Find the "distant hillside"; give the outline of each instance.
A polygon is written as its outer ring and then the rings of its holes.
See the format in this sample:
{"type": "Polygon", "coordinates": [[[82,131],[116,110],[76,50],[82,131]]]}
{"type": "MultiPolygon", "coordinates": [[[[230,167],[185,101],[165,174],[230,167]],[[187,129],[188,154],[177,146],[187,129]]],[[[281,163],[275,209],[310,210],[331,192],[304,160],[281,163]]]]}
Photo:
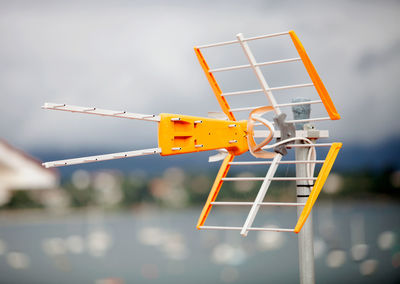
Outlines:
{"type": "Polygon", "coordinates": [[[400,170],[400,136],[392,139],[388,139],[385,143],[367,147],[363,146],[350,145],[344,144],[339,156],[335,165],[335,169],[340,170],[356,170],[365,169],[380,170],[386,167],[391,166],[400,170]]]}

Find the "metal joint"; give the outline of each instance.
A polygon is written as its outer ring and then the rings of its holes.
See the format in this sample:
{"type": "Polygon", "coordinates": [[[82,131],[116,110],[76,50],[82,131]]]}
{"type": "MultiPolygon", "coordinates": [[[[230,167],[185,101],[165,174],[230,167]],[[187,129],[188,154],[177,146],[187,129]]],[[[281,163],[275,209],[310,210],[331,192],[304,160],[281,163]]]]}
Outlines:
{"type": "MultiPolygon", "coordinates": [[[[274,122],[279,128],[281,132],[281,137],[277,138],[277,142],[286,140],[287,139],[295,137],[296,133],[296,129],[295,128],[294,123],[290,123],[286,122],[285,121],[287,115],[284,113],[282,113],[275,117],[274,118],[274,122]]],[[[285,155],[287,154],[287,145],[292,143],[294,142],[289,142],[284,144],[274,147],[274,151],[284,156],[285,155]]]]}

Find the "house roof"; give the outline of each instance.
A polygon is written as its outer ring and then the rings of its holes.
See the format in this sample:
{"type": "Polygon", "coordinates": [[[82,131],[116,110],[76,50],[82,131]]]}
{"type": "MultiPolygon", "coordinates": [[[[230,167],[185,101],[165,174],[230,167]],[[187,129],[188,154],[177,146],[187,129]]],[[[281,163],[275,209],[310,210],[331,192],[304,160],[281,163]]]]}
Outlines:
{"type": "Polygon", "coordinates": [[[58,187],[59,181],[59,172],[55,169],[46,169],[41,165],[41,161],[35,158],[23,151],[14,147],[1,138],[0,141],[0,189],[4,188],[9,190],[28,189],[46,189],[58,187]]]}

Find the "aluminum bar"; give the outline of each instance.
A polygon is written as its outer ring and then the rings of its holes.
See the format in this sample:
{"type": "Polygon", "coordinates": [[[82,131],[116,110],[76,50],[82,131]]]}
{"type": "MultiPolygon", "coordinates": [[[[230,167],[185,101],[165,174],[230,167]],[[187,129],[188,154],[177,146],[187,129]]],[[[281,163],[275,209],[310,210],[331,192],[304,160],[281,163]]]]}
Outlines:
{"type": "Polygon", "coordinates": [[[290,123],[298,123],[305,122],[322,121],[331,120],[331,118],[329,117],[321,117],[317,118],[303,119],[292,120],[288,120],[285,122],[290,123]]]}
{"type": "Polygon", "coordinates": [[[246,111],[253,110],[261,107],[263,106],[256,106],[252,107],[248,107],[238,108],[230,109],[231,112],[235,112],[246,111]]]}
{"type": "Polygon", "coordinates": [[[307,101],[303,102],[289,103],[279,104],[276,106],[281,107],[294,106],[310,104],[315,104],[322,103],[322,100],[316,100],[312,101],[307,101]]]}
{"type": "Polygon", "coordinates": [[[278,90],[282,90],[298,88],[309,87],[311,87],[315,85],[312,83],[306,83],[304,84],[299,84],[283,86],[275,87],[270,88],[270,90],[274,90],[272,91],[278,90]]]}
{"type": "Polygon", "coordinates": [[[160,122],[160,117],[157,115],[153,115],[133,113],[128,112],[124,111],[120,111],[100,109],[95,107],[89,107],[75,106],[63,104],[45,103],[41,108],[46,109],[64,111],[81,113],[90,114],[104,116],[108,116],[122,118],[141,120],[160,122]]]}
{"type": "Polygon", "coordinates": [[[94,162],[109,160],[124,158],[134,157],[148,155],[157,154],[161,153],[161,148],[152,148],[150,149],[146,149],[133,151],[123,152],[108,154],[92,156],[77,158],[62,160],[47,162],[43,163],[42,165],[47,168],[65,166],[79,164],[94,162]]]}
{"type": "MultiPolygon", "coordinates": [[[[237,162],[230,162],[230,165],[259,165],[272,164],[273,161],[241,161],[237,162]]],[[[324,163],[324,160],[308,160],[300,161],[294,160],[296,161],[280,161],[279,164],[292,164],[309,163],[324,163]]]]}
{"type": "MultiPolygon", "coordinates": [[[[295,136],[297,137],[316,138],[328,138],[329,136],[329,131],[327,130],[320,130],[318,131],[318,135],[310,136],[308,131],[302,130],[296,130],[295,136]]],[[[256,138],[261,138],[266,137],[268,136],[270,132],[267,130],[255,130],[254,133],[253,137],[256,138]]],[[[281,136],[281,132],[280,130],[276,130],[275,129],[273,138],[280,138],[281,136]]]]}
{"type": "Polygon", "coordinates": [[[268,99],[270,104],[274,107],[274,111],[277,116],[281,114],[280,108],[276,107],[277,103],[262,73],[261,69],[257,66],[254,65],[257,64],[257,63],[254,56],[251,51],[247,43],[248,42],[245,42],[242,34],[238,34],[237,37],[242,47],[245,54],[248,59],[251,66],[264,92],[268,99]]]}
{"type": "MultiPolygon", "coordinates": [[[[224,181],[262,181],[266,179],[266,177],[227,177],[222,179],[224,181]]],[[[269,180],[274,181],[288,181],[307,180],[315,180],[318,178],[314,177],[274,177],[269,179],[269,180]]]]}
{"type": "MultiPolygon", "coordinates": [[[[283,232],[294,232],[294,229],[278,228],[265,228],[251,227],[246,229],[248,230],[246,231],[264,231],[283,232]]],[[[242,230],[242,227],[238,227],[222,226],[200,226],[200,229],[219,230],[242,230]]]]}
{"type": "Polygon", "coordinates": [[[249,213],[244,225],[242,229],[240,234],[244,236],[247,236],[248,232],[248,230],[252,225],[256,215],[259,209],[260,205],[259,205],[263,200],[268,189],[272,179],[276,172],[279,163],[283,156],[280,154],[278,154],[274,157],[273,162],[269,168],[265,178],[261,186],[253,205],[252,206],[249,213]]]}
{"type": "MultiPolygon", "coordinates": [[[[297,57],[295,58],[284,59],[271,61],[256,63],[253,65],[257,67],[260,66],[264,66],[277,64],[286,63],[292,62],[301,61],[301,57],[297,57]]],[[[210,69],[209,72],[213,73],[227,71],[237,70],[241,69],[250,68],[253,66],[249,64],[245,64],[243,65],[239,65],[227,67],[225,67],[210,69]]]]}
{"type": "MultiPolygon", "coordinates": [[[[310,104],[315,104],[322,103],[322,101],[320,100],[316,100],[312,101],[309,101],[292,103],[276,104],[276,107],[283,107],[294,106],[310,104]]],[[[253,110],[261,107],[263,106],[253,106],[255,107],[250,107],[236,108],[230,109],[231,112],[235,112],[253,110]]],[[[289,120],[286,122],[300,122],[311,121],[326,120],[330,120],[330,118],[328,117],[324,117],[322,118],[311,119],[293,120],[289,120]]]]}
{"type": "MultiPolygon", "coordinates": [[[[263,202],[258,205],[263,206],[303,206],[306,204],[304,203],[293,203],[275,202],[263,202]]],[[[237,206],[235,205],[242,206],[251,206],[255,203],[253,202],[211,202],[212,205],[232,206],[237,206]]]]}
{"type": "MultiPolygon", "coordinates": [[[[312,83],[306,83],[304,84],[288,85],[284,86],[272,87],[267,90],[271,91],[280,90],[292,89],[296,88],[311,87],[315,85],[312,83]]],[[[243,91],[229,92],[223,93],[220,95],[224,96],[227,96],[242,95],[258,93],[264,91],[261,89],[256,89],[252,90],[247,90],[243,91]]]]}
{"type": "Polygon", "coordinates": [[[298,147],[301,148],[318,147],[331,147],[333,143],[321,143],[317,144],[288,144],[287,147],[290,148],[294,148],[298,147]]]}
{"type": "MultiPolygon", "coordinates": [[[[242,41],[249,41],[267,38],[275,37],[284,35],[289,34],[288,30],[287,32],[283,32],[279,33],[270,34],[259,36],[251,37],[247,38],[243,38],[242,41]]],[[[211,44],[205,45],[197,46],[197,48],[201,49],[213,47],[228,45],[238,43],[240,42],[237,40],[231,40],[233,41],[228,41],[211,44]]]]}
{"type": "Polygon", "coordinates": [[[268,38],[280,36],[289,34],[289,31],[285,31],[287,32],[283,32],[270,34],[258,36],[246,38],[243,39],[243,41],[250,41],[255,40],[268,38]]]}

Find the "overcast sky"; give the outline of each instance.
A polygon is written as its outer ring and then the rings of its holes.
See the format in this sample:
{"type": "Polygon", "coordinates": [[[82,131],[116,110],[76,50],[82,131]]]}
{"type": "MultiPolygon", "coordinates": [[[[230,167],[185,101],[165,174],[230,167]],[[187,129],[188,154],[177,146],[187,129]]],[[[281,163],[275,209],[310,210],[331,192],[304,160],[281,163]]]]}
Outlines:
{"type": "MultiPolygon", "coordinates": [[[[208,111],[219,110],[218,105],[193,52],[192,46],[235,39],[235,35],[241,31],[246,37],[291,30],[296,31],[327,88],[343,120],[330,123],[329,128],[335,139],[348,143],[375,144],[400,134],[399,112],[400,68],[400,5],[399,1],[308,1],[300,5],[297,1],[196,1],[192,3],[188,1],[86,1],[0,1],[0,117],[0,137],[25,150],[52,148],[70,150],[90,147],[129,150],[144,146],[156,147],[156,125],[150,122],[124,120],[43,110],[39,107],[45,102],[52,102],[155,114],[163,112],[190,114],[206,116],[208,111]]],[[[298,73],[278,73],[271,77],[290,78],[298,73]]],[[[274,55],[280,50],[271,48],[266,54],[274,55]]]]}

